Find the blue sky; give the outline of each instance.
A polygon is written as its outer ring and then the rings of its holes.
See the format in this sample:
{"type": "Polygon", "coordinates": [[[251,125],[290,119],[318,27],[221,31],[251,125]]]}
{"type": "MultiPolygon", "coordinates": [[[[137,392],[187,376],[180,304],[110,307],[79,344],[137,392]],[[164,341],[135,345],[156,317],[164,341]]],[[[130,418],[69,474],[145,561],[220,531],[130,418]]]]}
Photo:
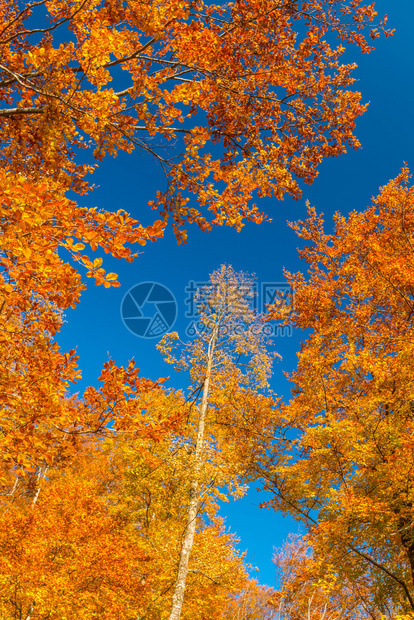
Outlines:
{"type": "MultiPolygon", "coordinates": [[[[361,149],[324,162],[313,185],[305,187],[303,198],[297,202],[287,199],[281,202],[264,198],[257,205],[271,216],[273,221],[259,225],[249,224],[239,233],[229,228],[218,228],[207,234],[193,227],[189,229],[188,243],[179,247],[169,229],[164,239],[143,247],[139,258],[132,264],[105,257],[104,267],[119,274],[121,287],[107,290],[90,284],[77,310],[67,312],[67,322],[57,340],[64,349],[77,348],[83,373],[80,391],[88,384],[96,384],[103,364],[110,356],[121,366],[134,357],[143,377],[155,378],[171,375],[171,368],[164,364],[155,347],[157,340],[137,338],[126,329],[121,320],[120,306],[126,292],[139,282],[154,281],[166,285],[175,296],[178,306],[178,316],[174,329],[183,334],[190,321],[184,316],[187,309],[185,289],[191,281],[202,282],[223,263],[230,264],[236,269],[256,274],[258,282],[283,282],[283,268],[293,271],[306,269],[297,256],[298,239],[285,222],[306,217],[306,199],[325,215],[329,228],[333,213],[365,209],[381,187],[396,176],[405,162],[414,170],[413,152],[414,74],[413,66],[414,50],[412,27],[414,20],[414,3],[410,0],[389,1],[381,0],[375,3],[379,14],[389,13],[389,27],[397,29],[393,38],[377,40],[377,49],[368,56],[353,50],[352,60],[358,64],[356,89],[361,90],[364,102],[370,102],[368,110],[358,121],[355,133],[362,144],[361,149]]],[[[97,189],[79,203],[111,210],[124,209],[146,225],[157,218],[147,205],[163,182],[162,173],[153,160],[145,154],[136,153],[131,155],[120,154],[117,158],[104,160],[94,178],[97,189]]],[[[271,560],[274,547],[279,547],[290,531],[298,531],[297,524],[272,511],[256,508],[264,496],[253,489],[244,499],[224,506],[223,513],[227,515],[226,523],[241,539],[240,548],[247,551],[247,560],[259,567],[258,579],[263,583],[274,586],[277,578],[271,560]]],[[[296,332],[291,337],[275,338],[275,347],[283,359],[276,364],[271,389],[287,398],[290,390],[283,373],[294,369],[302,335],[296,332]]],[[[168,385],[180,387],[177,379],[172,375],[168,385]]]]}

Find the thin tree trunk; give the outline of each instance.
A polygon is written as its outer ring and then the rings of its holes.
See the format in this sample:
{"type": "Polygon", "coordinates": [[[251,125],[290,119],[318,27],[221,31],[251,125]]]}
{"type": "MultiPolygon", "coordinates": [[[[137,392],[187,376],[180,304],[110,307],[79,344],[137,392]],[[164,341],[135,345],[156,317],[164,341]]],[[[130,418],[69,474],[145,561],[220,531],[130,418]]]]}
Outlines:
{"type": "Polygon", "coordinates": [[[181,612],[183,604],[189,561],[192,549],[197,522],[197,516],[199,505],[199,484],[202,461],[202,455],[204,443],[204,434],[206,413],[208,406],[208,402],[211,374],[219,325],[216,325],[213,330],[208,349],[207,356],[207,361],[206,374],[204,382],[202,400],[199,415],[193,473],[190,485],[189,503],[186,528],[183,537],[177,574],[169,620],[180,620],[181,612]]]}
{"type": "Polygon", "coordinates": [[[48,469],[48,465],[44,470],[40,469],[38,476],[38,480],[37,481],[38,487],[32,502],[31,508],[34,509],[40,493],[42,480],[47,475],[48,469]]]}

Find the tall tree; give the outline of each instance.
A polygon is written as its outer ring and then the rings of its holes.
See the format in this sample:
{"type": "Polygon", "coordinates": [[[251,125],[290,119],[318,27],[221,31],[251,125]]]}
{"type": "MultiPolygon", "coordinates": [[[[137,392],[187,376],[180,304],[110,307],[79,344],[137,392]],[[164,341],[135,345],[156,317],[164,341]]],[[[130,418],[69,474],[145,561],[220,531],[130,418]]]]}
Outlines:
{"type": "Polygon", "coordinates": [[[322,218],[311,208],[308,220],[293,225],[299,236],[312,244],[300,253],[309,263],[309,276],[286,274],[294,290],[294,308],[285,318],[275,309],[272,316],[310,332],[300,351],[297,370],[290,376],[294,384],[292,401],[280,406],[280,421],[286,432],[270,450],[267,473],[267,487],[275,493],[271,504],[292,514],[306,526],[310,545],[319,564],[321,577],[331,583],[336,580],[362,586],[360,602],[371,618],[412,616],[414,612],[413,458],[414,262],[414,189],[410,186],[408,169],[404,169],[398,177],[383,188],[371,208],[361,213],[353,212],[346,218],[336,213],[334,233],[324,233],[322,218]]]}
{"type": "Polygon", "coordinates": [[[196,338],[183,349],[178,360],[173,353],[173,347],[178,337],[176,333],[165,336],[158,347],[178,369],[187,369],[191,375],[193,397],[191,414],[191,421],[194,425],[193,456],[190,467],[191,474],[188,494],[187,523],[183,534],[175,587],[169,620],[179,620],[183,604],[190,559],[198,521],[200,506],[211,485],[217,488],[227,485],[237,493],[241,493],[240,484],[247,473],[248,462],[242,460],[240,456],[247,444],[252,452],[256,435],[262,435],[272,424],[271,399],[262,395],[261,390],[265,389],[271,368],[271,355],[267,352],[262,331],[263,325],[252,305],[253,281],[242,273],[236,274],[231,267],[223,267],[212,274],[209,285],[199,292],[199,332],[196,338]]]}
{"type": "MultiPolygon", "coordinates": [[[[0,615],[5,620],[56,618],[80,619],[115,618],[122,620],[166,617],[170,603],[170,592],[175,580],[176,556],[186,516],[182,489],[188,477],[186,466],[186,451],[178,449],[174,435],[170,435],[162,442],[140,436],[133,438],[129,434],[106,441],[87,440],[79,441],[77,453],[66,467],[51,467],[39,493],[37,476],[20,478],[12,494],[3,498],[0,518],[0,615]]],[[[212,508],[203,512],[211,517],[202,524],[195,539],[195,557],[189,585],[190,601],[183,618],[206,620],[219,616],[228,604],[229,595],[237,596],[241,589],[248,587],[248,578],[240,554],[234,547],[234,537],[224,529],[212,508]]],[[[139,400],[155,415],[167,404],[146,396],[139,400]]],[[[174,402],[178,396],[171,393],[168,400],[174,402]]]]}
{"type": "MultiPolygon", "coordinates": [[[[191,484],[192,473],[189,463],[193,435],[191,426],[181,428],[181,434],[171,433],[161,442],[118,439],[116,443],[127,465],[124,477],[125,481],[121,493],[117,495],[118,512],[136,524],[136,544],[141,548],[145,548],[152,561],[145,567],[146,581],[150,584],[151,596],[140,603],[139,618],[168,617],[177,573],[177,563],[181,550],[183,534],[186,530],[188,507],[188,491],[191,484]]],[[[218,514],[217,498],[204,494],[202,503],[199,507],[197,528],[194,536],[191,561],[186,582],[186,604],[182,614],[183,619],[219,617],[226,607],[230,596],[238,596],[240,592],[249,582],[241,555],[234,547],[234,536],[226,531],[218,514]]]]}

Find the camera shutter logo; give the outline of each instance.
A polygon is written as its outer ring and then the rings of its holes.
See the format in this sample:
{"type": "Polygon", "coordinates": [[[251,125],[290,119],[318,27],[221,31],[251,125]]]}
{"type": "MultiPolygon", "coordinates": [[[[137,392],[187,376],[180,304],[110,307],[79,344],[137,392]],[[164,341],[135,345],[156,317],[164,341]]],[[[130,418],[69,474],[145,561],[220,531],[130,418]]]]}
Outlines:
{"type": "Polygon", "coordinates": [[[141,338],[154,338],[159,337],[166,333],[174,324],[177,317],[177,303],[175,297],[168,288],[163,285],[156,282],[142,282],[132,287],[125,295],[121,304],[121,318],[126,328],[135,335],[141,338]]]}

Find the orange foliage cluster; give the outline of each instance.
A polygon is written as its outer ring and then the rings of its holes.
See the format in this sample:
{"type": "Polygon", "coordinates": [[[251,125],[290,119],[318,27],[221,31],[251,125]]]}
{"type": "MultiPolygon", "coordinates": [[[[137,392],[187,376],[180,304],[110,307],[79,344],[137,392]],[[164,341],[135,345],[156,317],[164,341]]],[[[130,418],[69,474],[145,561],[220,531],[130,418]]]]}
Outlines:
{"type": "MultiPolygon", "coordinates": [[[[12,498],[3,498],[0,520],[0,612],[3,618],[14,619],[23,618],[80,619],[146,618],[153,620],[166,616],[170,603],[170,594],[175,580],[176,566],[183,526],[182,515],[185,508],[185,451],[174,456],[161,446],[156,454],[153,449],[152,460],[140,458],[137,450],[143,441],[96,444],[83,442],[67,467],[50,469],[42,480],[38,475],[19,480],[12,490],[12,498]]],[[[200,528],[196,535],[191,574],[189,578],[186,608],[182,616],[185,620],[218,618],[227,604],[229,594],[237,595],[247,579],[241,556],[233,549],[233,538],[216,518],[211,524],[200,528]]]]}
{"type": "Polygon", "coordinates": [[[270,451],[274,451],[266,476],[274,495],[272,504],[289,512],[305,524],[313,556],[296,563],[295,587],[307,580],[316,588],[322,588],[332,599],[339,595],[346,618],[411,618],[414,611],[413,467],[414,339],[413,313],[414,309],[414,188],[409,185],[409,172],[404,168],[400,175],[383,188],[371,207],[362,213],[352,212],[347,219],[338,213],[335,217],[335,231],[331,234],[324,233],[322,217],[310,208],[308,220],[293,225],[299,236],[312,243],[301,252],[309,265],[309,279],[300,274],[286,274],[294,290],[294,307],[290,315],[284,318],[276,308],[272,316],[311,332],[301,348],[297,369],[290,377],[295,385],[291,402],[280,406],[280,424],[292,432],[289,442],[284,435],[270,451]],[[297,569],[300,564],[307,567],[305,572],[297,569]]]}
{"type": "Polygon", "coordinates": [[[316,176],[318,164],[327,156],[335,156],[359,145],[353,133],[356,118],[365,110],[358,92],[351,91],[353,64],[340,64],[346,45],[354,44],[366,53],[372,49],[366,38],[368,31],[374,40],[385,27],[385,19],[374,26],[375,5],[361,6],[360,1],[309,0],[299,9],[296,2],[277,0],[246,0],[216,5],[198,0],[166,0],[144,3],[131,0],[44,0],[20,7],[18,2],[0,1],[0,42],[2,53],[0,68],[0,124],[1,160],[15,172],[33,180],[49,180],[81,193],[87,190],[85,175],[94,168],[77,160],[83,149],[92,148],[96,159],[137,148],[150,152],[163,167],[169,185],[152,204],[161,211],[164,220],[170,214],[179,241],[185,240],[184,223],[195,222],[203,229],[225,224],[240,228],[245,218],[259,222],[265,217],[249,202],[253,196],[299,196],[298,178],[309,184],[316,176]],[[160,145],[175,143],[170,156],[154,146],[154,137],[160,145]],[[332,46],[329,41],[339,37],[339,45],[332,46]],[[198,207],[188,202],[194,194],[198,207]]]}

